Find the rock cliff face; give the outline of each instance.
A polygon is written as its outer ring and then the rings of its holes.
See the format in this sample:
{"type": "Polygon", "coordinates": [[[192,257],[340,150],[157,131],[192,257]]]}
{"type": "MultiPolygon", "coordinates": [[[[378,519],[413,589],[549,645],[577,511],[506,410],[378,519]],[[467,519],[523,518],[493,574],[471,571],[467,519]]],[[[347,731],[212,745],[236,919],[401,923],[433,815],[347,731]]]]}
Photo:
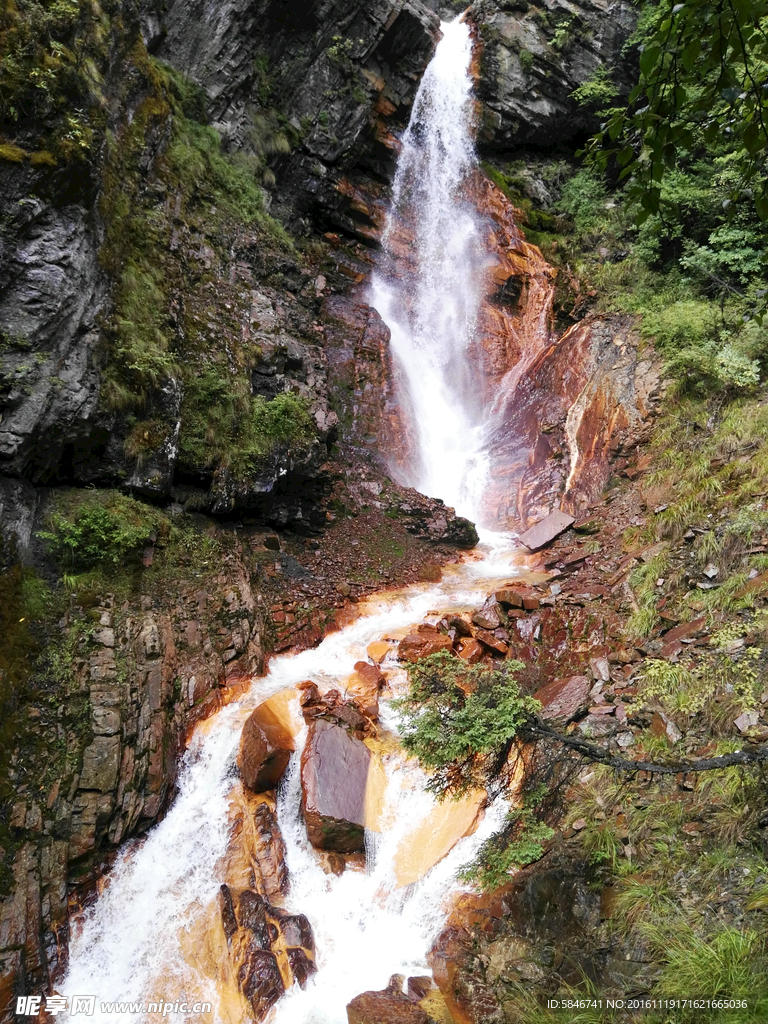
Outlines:
{"type": "Polygon", "coordinates": [[[469,17],[477,28],[481,50],[478,83],[482,125],[479,140],[482,148],[507,152],[528,146],[564,150],[570,157],[574,140],[594,126],[594,106],[580,107],[573,98],[573,91],[593,79],[598,68],[606,68],[617,95],[627,95],[632,85],[632,70],[623,48],[636,23],[637,13],[630,3],[597,0],[575,3],[550,0],[533,5],[493,0],[479,0],[471,6],[469,17]]]}
{"type": "MultiPolygon", "coordinates": [[[[0,507],[4,587],[18,557],[52,582],[58,574],[36,536],[61,486],[119,487],[165,508],[168,522],[197,509],[234,522],[212,565],[192,563],[150,586],[140,575],[112,586],[108,573],[63,599],[62,617],[31,638],[34,652],[46,644],[57,658],[38,661],[31,698],[14,698],[13,715],[23,722],[8,774],[14,797],[0,806],[0,844],[13,872],[14,889],[0,905],[0,1007],[11,1006],[11,994],[44,990],[66,957],[67,918],[118,844],[157,821],[173,794],[176,758],[188,728],[236,692],[238,684],[262,669],[265,652],[315,642],[349,611],[348,599],[389,581],[412,578],[433,544],[442,558],[477,541],[473,528],[439,503],[396,487],[387,479],[379,453],[409,448],[388,365],[388,330],[365,302],[364,284],[375,258],[397,145],[416,87],[438,37],[438,18],[420,0],[342,0],[156,4],[118,4],[100,56],[103,100],[88,153],[68,163],[32,159],[35,140],[24,135],[22,157],[0,158],[0,507]],[[363,538],[358,555],[334,534],[345,515],[355,515],[363,538]],[[321,537],[316,551],[294,537],[286,548],[263,524],[321,537]],[[399,569],[382,553],[395,523],[405,556],[399,569]],[[291,244],[264,207],[286,219],[297,241],[291,244]],[[149,59],[151,53],[176,68],[173,74],[149,59]],[[225,139],[222,154],[207,120],[225,139]],[[268,193],[259,200],[256,176],[268,193]]],[[[606,451],[636,413],[618,409],[651,391],[635,361],[626,325],[582,324],[559,343],[542,329],[534,343],[525,335],[524,304],[550,273],[514,227],[514,214],[487,182],[479,184],[499,258],[484,311],[489,393],[528,353],[497,436],[499,514],[520,524],[550,506],[565,487],[573,507],[601,485],[601,462],[583,454],[606,451]],[[556,424],[552,445],[536,429],[542,417],[556,424]]],[[[558,59],[543,19],[480,2],[472,12],[483,46],[478,92],[483,102],[483,144],[501,151],[525,142],[547,145],[573,117],[570,93],[600,62],[614,63],[631,20],[624,5],[579,7],[571,47],[558,59]],[[528,90],[514,42],[528,32],[539,98],[528,90]]],[[[223,528],[207,520],[189,548],[223,528]]],[[[0,663],[0,681],[16,680],[10,658],[0,663]]],[[[155,540],[148,536],[143,565],[152,561],[155,540]]],[[[544,295],[538,321],[550,324],[544,295]]]]}
{"type": "Polygon", "coordinates": [[[247,151],[258,148],[266,107],[278,111],[301,140],[295,153],[278,163],[278,203],[297,217],[308,215],[355,233],[357,214],[338,185],[344,172],[369,173],[387,182],[393,169],[396,147],[393,131],[405,124],[416,87],[438,39],[439,19],[421,0],[378,0],[364,5],[350,0],[320,0],[307,4],[284,0],[235,1],[221,4],[179,2],[164,4],[144,3],[144,25],[149,49],[199,83],[208,95],[211,120],[230,146],[247,151]]]}

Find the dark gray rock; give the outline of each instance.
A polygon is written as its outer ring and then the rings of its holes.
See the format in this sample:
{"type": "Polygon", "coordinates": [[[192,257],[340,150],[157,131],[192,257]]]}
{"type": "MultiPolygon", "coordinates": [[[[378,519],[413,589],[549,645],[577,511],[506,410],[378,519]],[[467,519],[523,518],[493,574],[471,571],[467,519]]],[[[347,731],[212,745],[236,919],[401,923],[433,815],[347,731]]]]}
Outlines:
{"type": "Polygon", "coordinates": [[[35,482],[56,480],[75,463],[87,458],[97,441],[93,435],[93,417],[99,394],[99,375],[93,360],[98,337],[97,317],[106,302],[108,283],[98,264],[99,228],[94,213],[79,205],[58,206],[20,192],[25,183],[6,174],[3,184],[3,200],[13,212],[4,224],[0,268],[0,470],[14,476],[23,475],[35,482]]]}
{"type": "Polygon", "coordinates": [[[520,536],[520,540],[530,551],[535,551],[545,546],[562,533],[575,521],[574,517],[559,510],[556,510],[532,526],[520,536]]]}
{"type": "Polygon", "coordinates": [[[395,143],[388,126],[404,126],[420,77],[434,50],[439,32],[439,18],[419,0],[371,0],[319,0],[311,5],[288,0],[232,0],[214,5],[204,0],[174,0],[162,5],[156,0],[147,0],[141,5],[145,38],[150,49],[194,79],[206,92],[211,121],[231,148],[258,151],[265,110],[278,110],[288,120],[298,141],[292,154],[275,162],[281,200],[299,215],[324,208],[324,216],[342,217],[338,184],[340,172],[358,165],[388,179],[394,166],[395,143]]]}
{"type": "Polygon", "coordinates": [[[613,69],[613,81],[624,98],[633,86],[633,67],[623,53],[624,44],[636,27],[637,10],[627,2],[610,3],[605,0],[580,0],[575,4],[562,0],[548,0],[535,4],[500,3],[495,0],[478,0],[472,6],[469,17],[476,26],[483,45],[478,90],[482,105],[481,147],[501,151],[527,146],[556,149],[595,127],[594,111],[582,109],[570,94],[589,79],[601,64],[613,69]]]}

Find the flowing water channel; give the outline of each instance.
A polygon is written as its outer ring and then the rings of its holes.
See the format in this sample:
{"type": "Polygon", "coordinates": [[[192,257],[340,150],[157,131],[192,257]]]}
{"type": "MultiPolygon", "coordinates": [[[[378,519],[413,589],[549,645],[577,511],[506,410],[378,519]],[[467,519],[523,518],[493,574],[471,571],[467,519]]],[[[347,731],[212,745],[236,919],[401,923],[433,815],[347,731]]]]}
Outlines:
{"type": "MultiPolygon", "coordinates": [[[[98,1001],[211,1000],[217,1022],[240,1020],[223,992],[210,939],[215,906],[231,832],[231,801],[239,786],[235,761],[241,728],[251,710],[271,695],[311,678],[323,693],[346,678],[371,641],[401,635],[409,626],[449,611],[478,606],[495,585],[516,575],[514,545],[509,535],[484,533],[481,545],[437,585],[417,585],[369,600],[355,623],[325,639],[316,649],[272,659],[267,676],[255,680],[248,694],[197,728],[182,763],[177,798],[164,820],[147,835],[123,848],[96,902],[73,924],[68,973],[57,989],[65,995],[97,993],[96,1012],[82,1021],[149,1020],[142,1009],[102,1014],[98,1001]]],[[[395,252],[391,245],[389,267],[372,282],[371,300],[392,330],[392,348],[401,372],[403,402],[412,418],[420,456],[409,482],[474,519],[489,475],[483,451],[483,410],[475,406],[471,370],[465,359],[477,313],[483,254],[474,212],[462,193],[462,182],[475,166],[472,131],[471,42],[468,26],[458,21],[442,25],[443,36],[419,90],[399,161],[388,238],[407,220],[414,240],[411,257],[414,285],[406,294],[394,271],[395,252]]],[[[346,1003],[361,991],[384,988],[393,973],[426,975],[428,947],[443,924],[461,865],[472,859],[480,843],[499,827],[506,809],[501,802],[484,810],[472,835],[465,823],[453,834],[425,788],[425,774],[390,741],[375,759],[382,781],[375,825],[366,831],[366,869],[326,875],[308,841],[300,813],[299,752],[295,755],[278,793],[278,818],[286,845],[290,884],[285,908],[308,916],[316,939],[318,971],[303,991],[295,985],[271,1012],[273,1024],[346,1024],[346,1003]]],[[[392,691],[402,690],[406,677],[391,654],[384,664],[392,691]]],[[[397,718],[384,700],[380,723],[383,736],[397,734],[397,718]]],[[[165,1020],[196,1019],[171,1012],[165,1020]]]]}

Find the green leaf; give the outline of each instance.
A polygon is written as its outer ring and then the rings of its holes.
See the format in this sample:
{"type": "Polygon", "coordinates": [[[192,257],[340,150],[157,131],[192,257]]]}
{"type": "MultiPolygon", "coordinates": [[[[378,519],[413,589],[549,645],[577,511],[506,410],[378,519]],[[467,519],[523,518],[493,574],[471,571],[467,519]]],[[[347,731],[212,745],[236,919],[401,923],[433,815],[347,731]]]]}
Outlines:
{"type": "Polygon", "coordinates": [[[745,147],[750,154],[754,154],[765,145],[765,140],[761,135],[760,128],[757,122],[753,121],[747,125],[743,133],[743,142],[745,147]]]}
{"type": "Polygon", "coordinates": [[[648,76],[655,67],[662,51],[661,45],[653,45],[644,49],[640,57],[640,69],[643,74],[648,76]]]}

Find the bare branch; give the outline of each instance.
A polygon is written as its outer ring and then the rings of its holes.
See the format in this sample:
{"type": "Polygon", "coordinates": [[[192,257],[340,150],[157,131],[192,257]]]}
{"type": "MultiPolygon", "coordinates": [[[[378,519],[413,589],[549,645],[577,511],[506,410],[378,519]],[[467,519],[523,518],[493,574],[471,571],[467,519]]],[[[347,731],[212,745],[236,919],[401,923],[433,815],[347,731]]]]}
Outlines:
{"type": "Polygon", "coordinates": [[[663,763],[631,760],[614,755],[600,745],[582,738],[563,734],[537,719],[529,724],[531,739],[547,739],[552,740],[576,752],[590,761],[603,764],[621,771],[633,772],[644,771],[655,774],[664,775],[715,770],[736,766],[744,766],[768,764],[768,745],[762,744],[754,750],[741,750],[729,754],[708,758],[667,762],[663,763]]]}

